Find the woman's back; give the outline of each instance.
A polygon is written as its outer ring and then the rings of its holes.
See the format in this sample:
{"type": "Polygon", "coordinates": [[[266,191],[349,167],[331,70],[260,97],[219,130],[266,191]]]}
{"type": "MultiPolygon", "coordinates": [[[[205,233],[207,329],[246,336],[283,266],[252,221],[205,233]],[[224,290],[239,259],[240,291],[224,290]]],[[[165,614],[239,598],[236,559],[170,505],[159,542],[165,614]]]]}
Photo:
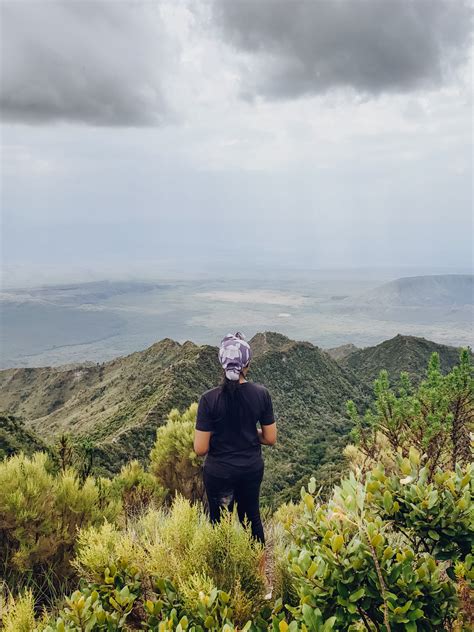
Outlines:
{"type": "Polygon", "coordinates": [[[242,382],[229,392],[221,385],[205,392],[201,397],[198,410],[196,428],[205,431],[212,431],[208,454],[206,458],[206,467],[215,474],[230,470],[249,470],[258,469],[262,465],[261,445],[256,424],[266,425],[274,423],[272,402],[267,388],[261,384],[250,382],[242,382]]]}

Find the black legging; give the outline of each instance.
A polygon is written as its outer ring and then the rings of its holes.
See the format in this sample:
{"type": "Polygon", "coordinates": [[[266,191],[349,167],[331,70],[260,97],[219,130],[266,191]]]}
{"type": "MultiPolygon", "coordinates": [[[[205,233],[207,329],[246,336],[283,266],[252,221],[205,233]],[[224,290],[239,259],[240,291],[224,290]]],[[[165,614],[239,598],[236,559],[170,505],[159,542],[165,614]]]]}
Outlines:
{"type": "Polygon", "coordinates": [[[239,474],[232,474],[228,477],[224,478],[208,473],[204,466],[203,478],[209,505],[210,519],[214,523],[220,519],[221,508],[226,507],[231,511],[236,502],[239,519],[242,523],[246,516],[250,524],[252,535],[263,544],[265,543],[264,535],[259,508],[259,500],[260,486],[262,481],[264,469],[262,465],[258,470],[239,474]]]}

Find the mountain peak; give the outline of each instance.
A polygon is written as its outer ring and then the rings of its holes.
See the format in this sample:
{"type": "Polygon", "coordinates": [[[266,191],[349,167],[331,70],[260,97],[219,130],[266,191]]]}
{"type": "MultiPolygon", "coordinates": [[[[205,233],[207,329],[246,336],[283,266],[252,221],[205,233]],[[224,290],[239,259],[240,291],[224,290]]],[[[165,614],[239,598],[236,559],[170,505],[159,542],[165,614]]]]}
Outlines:
{"type": "Polygon", "coordinates": [[[390,281],[357,296],[346,299],[345,304],[366,304],[374,306],[391,307],[454,307],[472,306],[474,295],[474,275],[468,274],[445,274],[443,275],[431,275],[404,277],[390,281]]]}
{"type": "Polygon", "coordinates": [[[331,348],[325,349],[325,352],[333,359],[337,361],[341,361],[350,355],[350,354],[359,349],[357,346],[352,343],[347,343],[331,348]]]}
{"type": "Polygon", "coordinates": [[[266,332],[261,332],[254,335],[249,342],[253,352],[254,357],[262,355],[270,351],[280,351],[294,344],[294,341],[282,334],[277,332],[265,331],[266,332]]]}
{"type": "Polygon", "coordinates": [[[440,357],[442,371],[446,372],[457,363],[459,352],[458,348],[433,342],[425,338],[398,333],[393,337],[377,345],[358,349],[347,355],[340,360],[341,364],[347,367],[364,379],[370,382],[377,378],[381,368],[387,369],[392,382],[398,382],[401,371],[405,371],[417,381],[424,375],[429,358],[433,352],[437,352],[440,357]]]}

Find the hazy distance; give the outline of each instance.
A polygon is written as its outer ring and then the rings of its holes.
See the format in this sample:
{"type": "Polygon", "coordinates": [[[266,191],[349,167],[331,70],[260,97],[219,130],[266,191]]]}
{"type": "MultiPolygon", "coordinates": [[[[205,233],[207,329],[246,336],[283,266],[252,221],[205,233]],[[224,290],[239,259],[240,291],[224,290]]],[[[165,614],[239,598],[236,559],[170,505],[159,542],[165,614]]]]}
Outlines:
{"type": "Polygon", "coordinates": [[[474,339],[473,322],[473,275],[435,275],[380,279],[380,271],[340,271],[304,271],[275,278],[237,277],[162,279],[158,281],[104,281],[6,290],[0,295],[2,367],[55,365],[86,361],[99,362],[142,349],[165,337],[215,345],[229,331],[241,330],[249,337],[260,331],[278,331],[294,339],[307,340],[324,348],[350,343],[360,346],[374,345],[399,333],[424,337],[434,341],[455,346],[472,345],[474,339]]]}
{"type": "Polygon", "coordinates": [[[454,305],[383,305],[366,297],[370,310],[351,298],[397,278],[439,274],[473,274],[472,56],[472,6],[465,0],[317,2],[267,2],[173,1],[141,2],[3,1],[0,5],[1,212],[2,366],[102,359],[141,348],[164,336],[214,343],[228,328],[275,329],[326,347],[342,343],[372,344],[397,333],[412,333],[455,344],[471,341],[470,307],[454,305]],[[71,291],[33,289],[44,285],[98,283],[111,281],[86,300],[87,286],[81,286],[71,306],[71,291]],[[144,289],[145,280],[160,287],[144,289]]]}

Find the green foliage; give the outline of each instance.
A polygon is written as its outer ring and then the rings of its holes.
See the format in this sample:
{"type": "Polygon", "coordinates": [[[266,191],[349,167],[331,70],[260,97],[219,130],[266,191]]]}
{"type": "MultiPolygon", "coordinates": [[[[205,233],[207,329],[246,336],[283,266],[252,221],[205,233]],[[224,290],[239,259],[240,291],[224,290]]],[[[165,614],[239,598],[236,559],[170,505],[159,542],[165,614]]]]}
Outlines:
{"type": "Polygon", "coordinates": [[[379,515],[404,534],[416,551],[426,551],[440,559],[456,560],[464,557],[471,551],[474,544],[474,506],[472,499],[474,488],[473,467],[471,463],[463,468],[457,467],[455,472],[438,470],[429,481],[429,469],[421,464],[420,454],[412,447],[408,458],[397,455],[395,471],[385,475],[383,468],[377,467],[367,477],[367,499],[379,515]]]}
{"type": "Polygon", "coordinates": [[[22,420],[15,416],[10,414],[0,414],[0,459],[7,457],[22,451],[29,455],[36,451],[42,450],[46,450],[45,444],[31,431],[26,428],[22,420]]]}
{"type": "Polygon", "coordinates": [[[10,594],[3,608],[0,600],[0,620],[2,632],[31,632],[36,628],[34,608],[34,598],[31,590],[27,590],[23,594],[16,597],[10,594]]]}
{"type": "Polygon", "coordinates": [[[333,616],[325,620],[319,608],[314,608],[305,603],[301,609],[301,613],[297,612],[297,618],[288,623],[282,610],[282,604],[281,600],[276,604],[272,618],[272,624],[267,628],[273,632],[310,632],[314,631],[323,632],[329,632],[334,629],[336,617],[333,616]]]}
{"type": "Polygon", "coordinates": [[[100,524],[105,518],[114,519],[121,507],[112,497],[109,481],[95,481],[90,477],[81,484],[75,472],[69,469],[55,476],[51,471],[51,465],[46,454],[37,453],[30,458],[22,454],[17,455],[0,463],[0,563],[7,581],[13,582],[18,574],[27,572],[40,577],[48,568],[64,578],[71,574],[70,560],[74,551],[77,529],[88,524],[100,524]]]}
{"type": "Polygon", "coordinates": [[[150,454],[150,470],[161,484],[173,494],[178,493],[189,499],[195,500],[204,498],[204,489],[201,475],[202,459],[195,454],[193,447],[194,430],[198,404],[194,403],[181,414],[178,409],[173,409],[168,416],[166,424],[158,428],[155,444],[150,454]]]}
{"type": "MultiPolygon", "coordinates": [[[[328,479],[312,478],[298,503],[289,502],[266,520],[267,544],[276,600],[269,603],[262,598],[266,591],[262,573],[263,549],[239,522],[235,513],[225,513],[219,524],[211,525],[201,504],[189,501],[202,496],[201,463],[192,450],[196,405],[181,414],[175,409],[158,431],[149,473],[136,461],[131,461],[112,481],[85,476],[95,452],[85,445],[85,464],[79,473],[71,468],[75,458],[67,441],[60,442],[55,464],[44,454],[11,457],[0,464],[0,558],[9,586],[21,587],[20,572],[39,582],[41,576],[68,578],[77,589],[58,599],[51,612],[35,620],[34,605],[38,584],[30,583],[34,590],[9,598],[1,614],[3,630],[41,632],[114,631],[138,629],[198,632],[361,632],[429,632],[470,630],[474,622],[472,607],[474,522],[472,465],[465,448],[471,421],[472,371],[468,354],[461,352],[459,366],[443,377],[436,355],[431,358],[426,379],[415,389],[403,374],[396,392],[383,372],[377,381],[374,406],[361,420],[353,404],[349,404],[360,444],[349,449],[354,471],[327,495],[328,479]]],[[[305,468],[314,457],[314,468],[321,474],[321,462],[330,452],[326,447],[315,455],[301,454],[305,468]]],[[[290,435],[292,448],[300,447],[305,417],[290,435]]],[[[303,363],[311,349],[303,345],[293,355],[303,363]]],[[[336,477],[339,465],[327,461],[325,474],[336,477]]],[[[277,363],[277,355],[291,351],[292,342],[283,349],[267,351],[277,363]]],[[[306,385],[307,407],[313,404],[310,387],[306,385]]],[[[304,478],[302,469],[291,483],[304,478]]],[[[281,385],[291,376],[283,371],[281,385]]],[[[308,444],[316,450],[313,434],[308,444]]]]}
{"type": "Polygon", "coordinates": [[[300,601],[296,607],[287,607],[295,620],[308,622],[308,608],[319,610],[324,618],[335,616],[335,629],[346,630],[362,622],[367,629],[404,630],[440,630],[446,621],[453,621],[456,613],[456,592],[454,584],[446,575],[443,567],[428,553],[418,553],[393,525],[375,512],[368,502],[366,486],[352,475],[335,488],[333,496],[327,504],[317,506],[314,497],[314,484],[309,492],[302,491],[301,517],[291,528],[291,544],[288,551],[288,560],[300,601]]]}
{"type": "Polygon", "coordinates": [[[148,511],[137,523],[135,527],[145,550],[147,572],[154,577],[170,579],[174,584],[180,576],[186,576],[194,570],[191,548],[197,532],[203,527],[207,519],[198,505],[192,505],[184,497],[176,496],[169,510],[148,511]]]}
{"type": "Polygon", "coordinates": [[[163,487],[151,473],[145,471],[143,467],[138,461],[134,460],[123,466],[119,474],[113,480],[112,484],[114,489],[121,499],[126,516],[133,516],[142,513],[149,505],[158,506],[162,505],[168,495],[168,491],[163,487]]]}
{"type": "Polygon", "coordinates": [[[119,529],[114,525],[107,522],[98,527],[90,527],[79,532],[77,543],[77,555],[73,562],[73,566],[77,569],[79,575],[91,583],[99,585],[121,587],[139,581],[140,566],[143,556],[142,550],[132,536],[130,531],[119,529]]]}
{"type": "Polygon", "coordinates": [[[182,497],[177,497],[169,509],[150,509],[125,529],[106,523],[99,527],[91,527],[80,532],[74,565],[80,576],[87,580],[89,587],[98,592],[103,603],[107,591],[120,591],[127,586],[134,597],[141,596],[143,582],[151,583],[151,589],[159,598],[155,597],[156,604],[149,608],[150,618],[162,610],[170,615],[172,609],[185,612],[191,622],[204,626],[212,620],[213,625],[202,629],[214,629],[218,620],[223,624],[232,612],[234,623],[244,623],[262,606],[264,583],[259,568],[263,552],[260,545],[253,540],[250,531],[241,526],[235,514],[227,514],[219,524],[211,525],[200,506],[191,504],[182,497]],[[200,593],[207,595],[208,599],[201,599],[200,593]]]}
{"type": "MultiPolygon", "coordinates": [[[[165,595],[166,603],[161,598],[155,601],[149,600],[145,603],[145,609],[149,615],[145,626],[150,629],[157,630],[176,629],[188,630],[190,632],[202,632],[206,631],[219,632],[226,630],[230,632],[236,630],[232,621],[233,613],[230,594],[215,588],[213,581],[204,574],[193,573],[181,587],[182,603],[176,602],[176,594],[171,592],[169,587],[160,594],[165,595]]],[[[249,629],[249,625],[242,629],[249,629]]]]}
{"type": "Polygon", "coordinates": [[[71,596],[66,598],[66,602],[55,621],[51,621],[43,628],[44,632],[104,632],[119,631],[125,629],[126,620],[132,609],[136,597],[131,594],[126,585],[121,591],[115,589],[108,594],[106,599],[96,590],[88,588],[75,591],[71,596]]]}
{"type": "Polygon", "coordinates": [[[262,598],[264,591],[263,577],[258,570],[263,554],[263,547],[252,540],[249,530],[244,530],[239,526],[236,514],[227,512],[218,524],[212,525],[208,522],[195,533],[190,552],[190,563],[194,562],[194,569],[199,568],[221,589],[228,592],[232,595],[231,601],[235,622],[242,624],[252,616],[262,605],[262,598]]]}
{"type": "Polygon", "coordinates": [[[358,414],[355,404],[350,400],[346,408],[354,423],[353,435],[364,458],[364,467],[370,467],[377,462],[387,462],[392,454],[402,451],[403,456],[407,456],[410,447],[416,448],[420,454],[425,454],[429,479],[438,467],[454,469],[457,464],[464,464],[472,460],[469,433],[474,430],[474,383],[471,356],[466,348],[459,353],[459,364],[446,375],[441,374],[439,353],[432,353],[425,378],[414,390],[407,373],[400,374],[400,383],[396,391],[391,387],[387,371],[382,370],[374,383],[375,401],[362,418],[358,414]]]}

